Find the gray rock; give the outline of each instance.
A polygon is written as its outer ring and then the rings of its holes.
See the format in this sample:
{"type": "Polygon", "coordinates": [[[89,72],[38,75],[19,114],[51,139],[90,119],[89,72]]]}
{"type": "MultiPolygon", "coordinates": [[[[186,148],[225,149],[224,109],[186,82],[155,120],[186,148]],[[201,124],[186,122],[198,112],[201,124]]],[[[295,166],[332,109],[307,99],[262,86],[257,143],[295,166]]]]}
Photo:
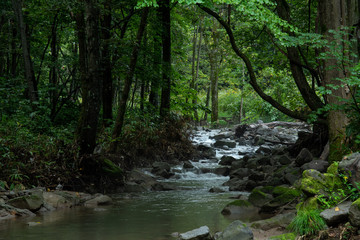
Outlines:
{"type": "Polygon", "coordinates": [[[8,204],[13,206],[17,208],[23,209],[27,209],[33,212],[35,212],[41,208],[43,204],[43,195],[42,191],[34,191],[27,195],[22,196],[11,199],[8,202],[8,204]]]}
{"type": "Polygon", "coordinates": [[[185,161],[183,165],[183,168],[188,169],[194,168],[194,165],[189,161],[185,161]]]}
{"type": "Polygon", "coordinates": [[[230,172],[230,178],[238,178],[240,179],[250,176],[250,175],[252,172],[250,169],[246,168],[239,168],[235,170],[230,172]]]}
{"type": "Polygon", "coordinates": [[[165,162],[156,162],[152,164],[152,168],[151,173],[165,178],[169,178],[173,176],[175,174],[171,172],[170,173],[171,168],[170,164],[169,164],[165,162]]]}
{"type": "Polygon", "coordinates": [[[264,138],[260,137],[262,136],[257,135],[257,137],[256,135],[253,141],[253,143],[255,146],[259,146],[265,144],[265,142],[264,138]]]}
{"type": "Polygon", "coordinates": [[[227,148],[235,148],[236,146],[236,142],[232,141],[218,140],[214,143],[214,147],[226,149],[227,148]]]}
{"type": "Polygon", "coordinates": [[[320,213],[320,215],[326,222],[328,226],[334,226],[347,221],[349,214],[349,210],[352,203],[352,202],[347,201],[349,202],[344,202],[335,207],[328,209],[325,210],[320,213]]]}
{"type": "Polygon", "coordinates": [[[222,193],[226,191],[222,189],[217,187],[214,187],[210,189],[209,192],[214,193],[222,193]]]}
{"type": "Polygon", "coordinates": [[[214,171],[215,174],[223,176],[229,176],[230,170],[230,168],[226,167],[222,167],[220,168],[215,168],[214,171]]]}
{"type": "Polygon", "coordinates": [[[72,203],[67,201],[64,197],[57,194],[53,192],[43,192],[43,196],[44,202],[45,207],[49,210],[57,209],[62,208],[69,208],[73,206],[73,204],[72,203]]]}
{"type": "Polygon", "coordinates": [[[294,219],[296,215],[294,212],[290,212],[288,213],[280,214],[268,219],[262,220],[257,221],[252,223],[251,226],[253,228],[265,230],[265,231],[270,229],[272,228],[281,227],[285,227],[289,225],[293,218],[294,219]]]}
{"type": "Polygon", "coordinates": [[[339,169],[343,170],[346,173],[350,171],[351,173],[351,178],[350,178],[353,185],[356,186],[356,183],[360,182],[360,152],[356,152],[358,153],[354,153],[348,156],[343,158],[343,159],[339,164],[339,169]]]}
{"type": "Polygon", "coordinates": [[[313,157],[311,153],[308,149],[304,148],[303,148],[298,155],[295,160],[295,164],[296,162],[297,166],[301,166],[312,161],[313,159],[313,157]]]}
{"type": "Polygon", "coordinates": [[[181,240],[211,240],[212,238],[210,234],[210,230],[207,226],[203,226],[201,227],[196,229],[183,233],[180,234],[178,239],[181,240]]]}
{"type": "Polygon", "coordinates": [[[108,205],[112,204],[112,199],[110,197],[106,195],[99,194],[94,198],[85,202],[84,206],[87,207],[96,207],[102,205],[108,205]]]}
{"type": "Polygon", "coordinates": [[[217,240],[253,240],[254,238],[253,233],[249,227],[245,224],[239,220],[237,220],[233,222],[222,232],[217,240]]]}
{"type": "Polygon", "coordinates": [[[204,158],[208,159],[212,158],[216,156],[216,152],[215,149],[212,148],[208,146],[203,145],[199,145],[197,148],[197,149],[200,153],[200,158],[204,158]]]}
{"type": "Polygon", "coordinates": [[[326,172],[327,168],[329,167],[329,163],[328,161],[320,160],[313,160],[313,161],[306,163],[301,166],[301,169],[302,171],[310,169],[314,169],[318,171],[323,173],[326,172]]]}
{"type": "Polygon", "coordinates": [[[272,152],[272,148],[268,145],[261,145],[256,151],[256,153],[265,154],[270,154],[272,152]]]}
{"type": "Polygon", "coordinates": [[[229,166],[232,165],[233,162],[237,160],[233,157],[231,156],[222,156],[220,160],[219,165],[225,165],[229,166]]]}
{"type": "Polygon", "coordinates": [[[360,198],[351,204],[349,211],[349,220],[352,226],[356,227],[360,227],[360,198]]]}

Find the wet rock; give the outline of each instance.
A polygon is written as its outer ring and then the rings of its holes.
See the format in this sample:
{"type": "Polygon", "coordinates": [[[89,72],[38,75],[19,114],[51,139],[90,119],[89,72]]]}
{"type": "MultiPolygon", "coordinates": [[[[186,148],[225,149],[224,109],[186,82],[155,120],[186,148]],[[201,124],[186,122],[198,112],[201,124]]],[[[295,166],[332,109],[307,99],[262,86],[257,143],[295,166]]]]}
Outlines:
{"type": "Polygon", "coordinates": [[[170,178],[170,177],[174,176],[174,173],[170,172],[171,168],[170,164],[169,164],[165,162],[156,162],[152,164],[152,168],[151,173],[152,173],[159,176],[166,178],[170,178]]]}
{"type": "Polygon", "coordinates": [[[217,140],[213,145],[214,147],[219,148],[227,149],[228,148],[235,148],[236,146],[236,142],[230,141],[221,140],[217,140]]]}
{"type": "Polygon", "coordinates": [[[256,151],[256,153],[265,154],[270,154],[272,152],[272,148],[268,145],[261,145],[256,151]]]}
{"type": "Polygon", "coordinates": [[[360,227],[360,198],[359,198],[351,204],[349,211],[349,219],[352,226],[356,227],[360,227]]]}
{"type": "Polygon", "coordinates": [[[216,240],[253,240],[254,238],[253,233],[249,227],[245,224],[239,220],[237,220],[233,222],[218,236],[220,237],[216,240]]]}
{"type": "Polygon", "coordinates": [[[229,166],[232,165],[233,162],[237,160],[238,159],[233,158],[235,157],[229,156],[222,156],[220,160],[219,165],[225,165],[229,166]]]}
{"type": "Polygon", "coordinates": [[[222,167],[220,168],[215,168],[214,173],[218,175],[225,176],[229,176],[230,170],[230,168],[226,167],[222,167]]]}
{"type": "Polygon", "coordinates": [[[7,204],[4,204],[0,205],[0,220],[2,220],[17,217],[28,217],[35,216],[35,214],[29,210],[27,209],[23,209],[17,208],[13,206],[7,204]]]}
{"type": "Polygon", "coordinates": [[[233,133],[220,133],[222,134],[218,134],[213,136],[208,137],[211,139],[218,140],[230,138],[233,136],[233,133]]]}
{"type": "Polygon", "coordinates": [[[252,172],[253,171],[248,168],[239,168],[233,171],[230,171],[230,178],[235,178],[242,179],[251,175],[252,172]]]}
{"type": "Polygon", "coordinates": [[[313,159],[313,157],[311,153],[308,149],[304,148],[303,148],[298,155],[295,160],[295,164],[296,162],[297,166],[301,166],[312,161],[313,159]]]}
{"type": "Polygon", "coordinates": [[[250,193],[248,201],[252,204],[257,207],[261,207],[268,203],[269,202],[275,198],[270,194],[262,191],[260,190],[264,188],[259,187],[261,188],[256,188],[252,190],[251,195],[250,193]]]}
{"type": "Polygon", "coordinates": [[[311,195],[322,194],[327,195],[328,193],[327,191],[331,192],[332,191],[342,187],[342,183],[338,176],[330,173],[323,173],[323,174],[316,170],[311,169],[309,170],[305,170],[303,173],[302,178],[300,184],[300,189],[305,193],[311,196],[311,195]]]}
{"type": "Polygon", "coordinates": [[[184,170],[185,169],[189,169],[194,168],[194,165],[189,161],[185,161],[183,165],[184,170]]]}
{"type": "Polygon", "coordinates": [[[210,234],[210,229],[206,226],[202,226],[202,227],[180,234],[178,239],[181,240],[212,240],[212,238],[210,234]]]}
{"type": "Polygon", "coordinates": [[[176,188],[170,184],[166,183],[162,183],[158,182],[154,184],[153,183],[151,190],[156,191],[168,191],[175,190],[176,188]]]}
{"type": "Polygon", "coordinates": [[[265,144],[265,142],[264,138],[258,135],[256,136],[255,137],[253,141],[253,145],[255,146],[259,146],[265,144]]]}
{"type": "Polygon", "coordinates": [[[249,125],[245,124],[241,124],[243,125],[238,125],[235,129],[235,136],[239,138],[243,136],[247,129],[248,129],[249,125]]]}
{"type": "Polygon", "coordinates": [[[22,196],[11,199],[6,203],[17,208],[23,209],[27,209],[33,212],[35,212],[41,208],[43,204],[43,196],[41,191],[34,191],[27,195],[22,196]]]}
{"type": "Polygon", "coordinates": [[[214,158],[216,155],[216,150],[211,147],[203,145],[199,145],[197,148],[197,149],[199,152],[199,158],[203,158],[208,159],[214,158]]]}
{"type": "Polygon", "coordinates": [[[112,200],[109,196],[100,194],[99,194],[94,198],[85,202],[84,206],[87,207],[92,207],[92,208],[103,205],[108,205],[112,204],[112,200]]]}
{"type": "Polygon", "coordinates": [[[350,171],[351,172],[351,176],[352,177],[348,176],[354,186],[356,186],[356,183],[360,182],[360,152],[357,152],[343,158],[343,159],[339,164],[339,169],[343,170],[346,173],[350,171]]]}
{"type": "Polygon", "coordinates": [[[301,166],[301,170],[303,171],[305,170],[312,169],[316,170],[320,172],[326,172],[327,168],[329,167],[329,163],[328,161],[320,160],[313,160],[313,161],[306,163],[301,166]]]}
{"type": "Polygon", "coordinates": [[[214,187],[210,189],[209,192],[214,193],[222,193],[226,191],[220,188],[214,187]]]}
{"type": "Polygon", "coordinates": [[[67,201],[64,197],[57,194],[53,192],[44,192],[43,194],[44,204],[46,209],[51,210],[65,208],[69,208],[73,206],[73,204],[72,203],[67,201]]]}
{"type": "Polygon", "coordinates": [[[349,214],[350,207],[352,203],[348,201],[349,202],[344,202],[335,207],[328,209],[325,210],[320,213],[320,216],[324,219],[328,226],[334,226],[347,221],[349,214]]]}
{"type": "Polygon", "coordinates": [[[128,178],[124,185],[126,193],[127,192],[138,192],[149,191],[152,189],[152,185],[156,184],[157,182],[154,177],[153,177],[142,172],[138,170],[134,169],[128,174],[128,178]]]}
{"type": "Polygon", "coordinates": [[[267,230],[278,227],[282,227],[284,228],[288,226],[292,220],[296,216],[295,212],[290,212],[288,213],[280,214],[268,219],[262,220],[257,221],[252,223],[251,226],[253,228],[265,230],[267,230]]]}

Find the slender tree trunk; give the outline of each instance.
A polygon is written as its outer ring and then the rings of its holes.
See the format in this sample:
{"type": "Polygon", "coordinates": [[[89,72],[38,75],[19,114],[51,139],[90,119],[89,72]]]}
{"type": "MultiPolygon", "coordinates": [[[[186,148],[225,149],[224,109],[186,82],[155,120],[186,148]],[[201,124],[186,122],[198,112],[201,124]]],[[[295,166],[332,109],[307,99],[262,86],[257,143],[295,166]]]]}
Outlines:
{"type": "Polygon", "coordinates": [[[25,74],[25,78],[27,82],[27,88],[29,100],[32,102],[35,102],[39,100],[38,96],[37,85],[33,68],[33,64],[31,58],[29,44],[26,32],[26,23],[25,25],[22,9],[22,0],[12,0],[12,3],[15,14],[17,18],[18,26],[21,38],[22,49],[24,62],[25,74]]]}
{"type": "MultiPolygon", "coordinates": [[[[210,97],[211,87],[208,87],[206,98],[205,105],[206,108],[209,108],[210,101],[210,97]]],[[[205,111],[203,119],[205,121],[207,121],[207,117],[208,115],[207,111],[205,111]]]]}
{"type": "MultiPolygon", "coordinates": [[[[88,58],[87,57],[86,75],[83,80],[82,85],[82,108],[78,128],[78,141],[80,148],[80,154],[92,154],[96,145],[96,140],[98,124],[99,113],[101,101],[100,93],[101,91],[101,82],[99,79],[99,59],[100,55],[99,42],[99,11],[96,7],[97,0],[85,0],[86,32],[86,37],[87,41],[86,50],[88,58]]],[[[83,55],[79,56],[83,58],[83,55]]]]}
{"type": "Polygon", "coordinates": [[[113,104],[113,90],[112,71],[111,62],[110,51],[111,31],[110,33],[112,17],[111,12],[111,0],[107,0],[104,4],[105,13],[102,17],[102,21],[101,23],[102,29],[101,34],[102,32],[102,56],[101,67],[103,84],[102,89],[103,118],[103,124],[105,127],[110,125],[110,121],[112,120],[113,116],[112,112],[113,104]]]}
{"type": "Polygon", "coordinates": [[[154,73],[151,79],[151,88],[149,96],[149,103],[154,106],[155,109],[158,109],[159,105],[159,91],[160,87],[161,69],[161,58],[162,52],[161,45],[160,36],[158,33],[154,36],[153,40],[154,44],[154,53],[153,60],[154,58],[153,71],[154,73]]]}
{"type": "Polygon", "coordinates": [[[171,27],[170,12],[170,0],[161,0],[159,3],[160,10],[162,17],[162,45],[163,49],[162,54],[162,81],[163,79],[162,85],[161,102],[160,111],[160,115],[164,117],[168,116],[170,112],[170,105],[171,83],[171,30],[170,25],[171,27]]]}
{"type": "Polygon", "coordinates": [[[122,92],[120,103],[114,128],[112,135],[113,141],[110,147],[110,152],[116,152],[119,139],[121,134],[124,123],[124,118],[126,110],[126,107],[134,74],[138,56],[143,35],[147,23],[147,19],[149,8],[145,8],[143,11],[139,28],[137,34],[135,43],[132,52],[129,66],[129,70],[126,77],[124,84],[124,88],[122,92]]]}
{"type": "MultiPolygon", "coordinates": [[[[344,31],[343,27],[351,27],[358,23],[359,19],[359,2],[355,0],[340,1],[336,0],[319,1],[318,10],[319,23],[320,25],[318,29],[324,34],[329,41],[336,42],[337,45],[342,47],[342,53],[336,53],[337,57],[334,54],[323,61],[323,75],[326,88],[331,85],[341,86],[342,82],[338,80],[350,76],[347,67],[343,65],[344,61],[350,60],[349,51],[354,51],[345,43],[350,40],[348,34],[345,39],[335,39],[329,30],[344,31]]],[[[331,110],[328,115],[329,139],[330,144],[329,161],[340,161],[343,154],[346,133],[345,132],[346,126],[348,122],[346,115],[343,111],[337,110],[331,110]]],[[[346,86],[335,89],[331,89],[332,93],[326,96],[327,104],[333,104],[340,105],[344,102],[340,99],[347,99],[350,97],[349,90],[346,86]]],[[[330,52],[329,48],[325,48],[324,52],[330,52]]]]}
{"type": "Polygon", "coordinates": [[[57,13],[54,18],[53,27],[52,25],[51,46],[51,66],[49,75],[50,91],[49,89],[50,105],[51,111],[50,116],[50,120],[54,121],[56,113],[57,97],[57,93],[56,89],[58,81],[57,70],[58,53],[57,44],[57,13]]]}

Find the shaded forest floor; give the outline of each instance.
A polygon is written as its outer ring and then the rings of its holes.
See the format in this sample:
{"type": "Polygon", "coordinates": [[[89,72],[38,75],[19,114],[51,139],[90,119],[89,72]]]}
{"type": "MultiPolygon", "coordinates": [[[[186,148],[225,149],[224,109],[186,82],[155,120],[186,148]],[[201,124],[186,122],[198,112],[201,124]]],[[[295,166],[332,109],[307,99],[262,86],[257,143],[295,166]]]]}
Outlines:
{"type": "Polygon", "coordinates": [[[0,129],[0,154],[1,158],[0,167],[0,186],[5,189],[22,189],[40,186],[50,189],[55,189],[60,183],[65,190],[71,190],[93,192],[111,192],[118,191],[124,180],[125,172],[135,167],[142,167],[151,165],[154,161],[166,161],[172,163],[190,159],[195,150],[190,140],[189,124],[184,119],[171,119],[171,120],[155,124],[141,122],[125,126],[117,153],[109,154],[106,150],[110,142],[110,130],[104,130],[100,135],[99,144],[92,155],[78,156],[78,147],[74,141],[68,137],[49,136],[45,134],[33,134],[28,131],[14,131],[10,127],[0,129]],[[110,171],[104,171],[104,163],[110,162],[122,170],[121,174],[110,171]]]}

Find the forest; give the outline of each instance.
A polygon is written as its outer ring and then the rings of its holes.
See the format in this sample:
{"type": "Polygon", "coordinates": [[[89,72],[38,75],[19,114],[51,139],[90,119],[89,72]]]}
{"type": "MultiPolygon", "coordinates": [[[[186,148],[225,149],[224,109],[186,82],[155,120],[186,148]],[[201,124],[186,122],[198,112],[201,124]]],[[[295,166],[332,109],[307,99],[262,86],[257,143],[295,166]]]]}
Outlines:
{"type": "Polygon", "coordinates": [[[321,139],[319,149],[329,145],[328,162],[340,161],[344,155],[358,151],[360,142],[360,92],[358,88],[360,81],[359,46],[360,7],[358,1],[314,0],[212,0],[131,0],[125,1],[103,0],[30,0],[1,0],[0,8],[0,187],[7,189],[23,189],[35,186],[54,188],[60,181],[68,190],[84,190],[91,181],[98,191],[123,183],[125,172],[135,167],[150,165],[156,160],[189,159],[195,151],[189,139],[189,126],[227,127],[236,124],[248,124],[258,121],[302,121],[311,124],[316,138],[321,139]]]}

